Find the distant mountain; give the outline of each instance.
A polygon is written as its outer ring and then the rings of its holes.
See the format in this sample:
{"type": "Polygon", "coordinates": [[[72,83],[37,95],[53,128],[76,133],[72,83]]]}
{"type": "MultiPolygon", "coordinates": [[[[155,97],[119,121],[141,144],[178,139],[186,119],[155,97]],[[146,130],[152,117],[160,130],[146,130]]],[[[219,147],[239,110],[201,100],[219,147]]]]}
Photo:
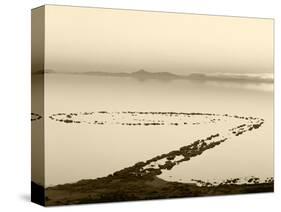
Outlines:
{"type": "MultiPolygon", "coordinates": [[[[168,72],[149,72],[142,69],[135,72],[130,73],[120,72],[118,73],[93,71],[85,72],[57,72],[53,70],[45,70],[45,74],[61,74],[84,75],[100,76],[111,77],[128,77],[135,78],[141,80],[146,80],[153,79],[166,81],[175,80],[184,80],[204,82],[207,81],[226,82],[249,83],[274,83],[273,74],[268,73],[254,74],[246,74],[224,73],[212,73],[208,74],[204,73],[192,73],[188,75],[179,75],[168,72]]],[[[43,73],[43,71],[33,72],[36,73],[43,73]]]]}
{"type": "Polygon", "coordinates": [[[155,73],[146,71],[142,69],[138,71],[130,73],[121,72],[117,73],[107,72],[67,72],[58,72],[56,73],[65,74],[75,74],[99,76],[119,77],[132,77],[134,78],[146,80],[147,79],[152,79],[167,80],[180,79],[185,77],[187,76],[182,76],[174,74],[167,72],[157,72],[155,73]]]}
{"type": "Polygon", "coordinates": [[[130,74],[129,75],[136,78],[151,79],[178,79],[183,77],[185,76],[182,76],[174,74],[167,72],[158,72],[154,73],[143,70],[138,70],[140,71],[134,72],[130,74]]]}
{"type": "Polygon", "coordinates": [[[100,76],[106,76],[121,77],[127,77],[130,75],[127,73],[119,73],[103,72],[84,72],[80,73],[74,73],[77,74],[91,75],[100,76]]]}

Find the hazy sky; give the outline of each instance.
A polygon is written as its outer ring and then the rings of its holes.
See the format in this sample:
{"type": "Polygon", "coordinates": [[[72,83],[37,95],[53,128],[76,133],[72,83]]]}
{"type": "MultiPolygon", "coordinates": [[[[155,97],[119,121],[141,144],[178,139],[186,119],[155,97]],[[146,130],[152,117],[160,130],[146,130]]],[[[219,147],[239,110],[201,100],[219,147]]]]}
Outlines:
{"type": "Polygon", "coordinates": [[[78,71],[133,72],[143,69],[152,72],[166,71],[181,74],[186,74],[194,72],[249,72],[256,73],[273,71],[273,20],[269,19],[240,18],[230,17],[198,15],[167,13],[120,10],[54,6],[46,6],[45,57],[46,61],[45,68],[60,71],[78,71]]]}

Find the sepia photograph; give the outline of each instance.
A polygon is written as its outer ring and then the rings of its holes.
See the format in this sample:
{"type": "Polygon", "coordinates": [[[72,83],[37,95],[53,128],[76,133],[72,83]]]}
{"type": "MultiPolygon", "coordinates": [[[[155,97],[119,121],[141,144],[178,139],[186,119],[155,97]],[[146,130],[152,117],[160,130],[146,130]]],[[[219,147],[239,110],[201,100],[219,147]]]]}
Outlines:
{"type": "Polygon", "coordinates": [[[274,20],[269,18],[255,18],[117,9],[48,5],[32,9],[31,87],[32,169],[31,177],[32,201],[47,206],[191,197],[273,192],[274,188],[274,20]]]}

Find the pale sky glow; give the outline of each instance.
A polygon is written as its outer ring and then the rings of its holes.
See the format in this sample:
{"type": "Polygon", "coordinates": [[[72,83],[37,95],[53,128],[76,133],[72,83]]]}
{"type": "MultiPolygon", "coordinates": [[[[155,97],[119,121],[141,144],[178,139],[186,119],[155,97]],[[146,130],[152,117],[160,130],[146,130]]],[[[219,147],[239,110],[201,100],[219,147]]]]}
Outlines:
{"type": "Polygon", "coordinates": [[[158,72],[165,71],[180,74],[186,74],[196,72],[217,72],[250,73],[273,72],[273,19],[242,18],[232,17],[198,15],[120,10],[51,6],[46,6],[45,57],[45,68],[60,71],[74,71],[78,72],[91,71],[118,72],[133,72],[143,69],[152,72],[158,72]]]}

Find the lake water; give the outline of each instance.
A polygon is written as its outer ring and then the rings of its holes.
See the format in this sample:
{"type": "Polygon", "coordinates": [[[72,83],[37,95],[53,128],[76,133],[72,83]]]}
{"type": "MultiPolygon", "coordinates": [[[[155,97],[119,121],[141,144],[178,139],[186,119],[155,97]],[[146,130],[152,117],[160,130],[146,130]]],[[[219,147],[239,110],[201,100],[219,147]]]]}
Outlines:
{"type": "Polygon", "coordinates": [[[92,179],[105,176],[119,170],[132,165],[139,161],[144,161],[157,155],[175,150],[196,140],[218,132],[223,132],[229,128],[237,126],[236,122],[227,121],[210,124],[169,126],[124,126],[116,124],[95,125],[83,123],[77,124],[68,124],[52,120],[48,117],[53,114],[104,111],[114,112],[127,111],[150,111],[196,112],[251,116],[265,119],[264,124],[258,129],[230,139],[226,142],[188,161],[184,162],[170,170],[163,173],[158,177],[171,181],[190,182],[191,178],[205,180],[255,176],[260,177],[273,177],[273,84],[205,82],[181,80],[166,81],[154,80],[138,80],[133,78],[56,74],[45,74],[45,186],[75,182],[82,179],[92,179]]]}

